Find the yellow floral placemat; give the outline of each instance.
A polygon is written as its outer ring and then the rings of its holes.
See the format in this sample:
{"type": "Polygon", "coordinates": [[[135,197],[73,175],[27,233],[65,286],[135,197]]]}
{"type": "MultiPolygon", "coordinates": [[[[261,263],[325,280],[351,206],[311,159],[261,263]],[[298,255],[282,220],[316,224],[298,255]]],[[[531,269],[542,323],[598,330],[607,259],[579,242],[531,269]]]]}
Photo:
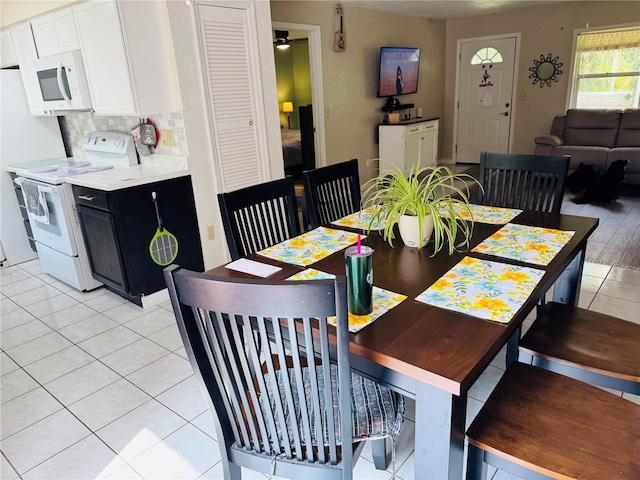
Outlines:
{"type": "Polygon", "coordinates": [[[386,220],[378,218],[372,223],[370,222],[378,210],[376,207],[370,207],[348,215],[331,223],[337,225],[356,229],[369,230],[383,230],[386,224],[386,220]],[[371,223],[371,229],[369,227],[371,223]]]}
{"type": "MultiPolygon", "coordinates": [[[[265,249],[257,252],[260,255],[277,260],[300,266],[306,266],[314,263],[348,246],[357,242],[358,234],[349,232],[321,227],[315,229],[265,249]]],[[[366,238],[364,235],[360,238],[366,238]]]]}
{"type": "MultiPolygon", "coordinates": [[[[475,222],[491,224],[505,224],[509,222],[524,210],[471,204],[469,204],[469,209],[475,222]]],[[[464,220],[471,220],[469,213],[460,203],[454,203],[453,208],[464,220]]],[[[448,215],[446,209],[441,209],[442,215],[448,215]]]]}
{"type": "Polygon", "coordinates": [[[431,305],[502,323],[508,323],[525,302],[541,279],[545,272],[537,269],[504,264],[470,257],[465,258],[415,299],[415,300],[431,305]]]}
{"type": "Polygon", "coordinates": [[[558,252],[568,243],[575,233],[574,231],[567,231],[509,223],[471,250],[473,252],[487,254],[539,265],[548,265],[558,252]]]}
{"type": "MultiPolygon", "coordinates": [[[[370,324],[385,313],[407,298],[405,295],[399,294],[374,286],[373,285],[372,296],[373,310],[371,314],[365,315],[355,315],[349,312],[349,332],[356,333],[366,326],[370,324]]],[[[290,277],[286,280],[307,280],[330,279],[335,275],[309,268],[290,277]]],[[[331,317],[327,320],[334,326],[336,321],[335,317],[331,317]]]]}

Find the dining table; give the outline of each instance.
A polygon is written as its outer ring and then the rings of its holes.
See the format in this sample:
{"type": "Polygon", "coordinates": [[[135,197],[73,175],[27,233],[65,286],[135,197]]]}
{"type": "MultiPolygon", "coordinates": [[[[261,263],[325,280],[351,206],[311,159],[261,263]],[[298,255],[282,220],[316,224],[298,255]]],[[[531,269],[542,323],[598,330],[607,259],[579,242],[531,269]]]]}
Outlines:
{"type": "MultiPolygon", "coordinates": [[[[461,479],[464,471],[465,427],[468,391],[504,346],[508,346],[507,363],[517,359],[517,344],[523,322],[549,290],[553,287],[552,300],[577,306],[587,241],[598,225],[598,218],[526,211],[516,211],[508,222],[486,223],[476,220],[467,250],[450,254],[447,245],[434,256],[432,242],[420,249],[404,246],[397,232],[392,246],[377,232],[356,224],[332,224],[320,228],[361,234],[361,244],[373,248],[373,286],[381,291],[392,292],[402,298],[361,328],[350,334],[351,367],[354,372],[373,379],[408,397],[415,399],[415,434],[414,479],[461,479]],[[509,278],[518,278],[519,271],[534,272],[537,278],[508,315],[498,321],[479,314],[467,304],[456,310],[424,299],[447,278],[465,276],[465,264],[478,264],[510,270],[509,278]],[[541,262],[532,257],[509,257],[490,247],[498,239],[505,239],[517,245],[528,241],[522,229],[534,229],[536,233],[569,232],[553,253],[541,262]]],[[[344,247],[323,255],[303,255],[294,260],[265,252],[248,255],[246,259],[281,268],[267,278],[284,280],[310,269],[332,275],[345,275],[344,247]]],[[[252,274],[219,265],[206,273],[227,277],[253,278],[252,274]]],[[[379,446],[374,448],[376,466],[384,468],[387,458],[379,446]]],[[[444,281],[455,289],[448,299],[454,302],[465,296],[457,294],[455,288],[462,288],[460,283],[444,281]]],[[[480,292],[497,287],[487,282],[479,285],[480,292]]],[[[531,248],[544,249],[546,240],[531,248]]]]}

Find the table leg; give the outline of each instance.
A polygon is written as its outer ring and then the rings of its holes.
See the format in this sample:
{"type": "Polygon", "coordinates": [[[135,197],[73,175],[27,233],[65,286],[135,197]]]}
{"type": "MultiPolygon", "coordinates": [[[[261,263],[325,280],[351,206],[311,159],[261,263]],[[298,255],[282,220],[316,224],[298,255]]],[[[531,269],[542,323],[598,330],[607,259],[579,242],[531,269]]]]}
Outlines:
{"type": "Polygon", "coordinates": [[[553,301],[574,306],[578,306],[581,283],[581,279],[583,271],[586,248],[586,241],[585,244],[573,260],[561,274],[554,284],[553,291],[553,301]]]}
{"type": "Polygon", "coordinates": [[[507,342],[506,361],[506,368],[511,363],[518,360],[518,346],[521,335],[521,327],[518,327],[514,332],[507,342]]]}
{"type": "Polygon", "coordinates": [[[422,479],[462,479],[463,472],[465,427],[467,395],[456,396],[435,387],[417,381],[416,388],[416,427],[415,438],[414,477],[422,479]]]}

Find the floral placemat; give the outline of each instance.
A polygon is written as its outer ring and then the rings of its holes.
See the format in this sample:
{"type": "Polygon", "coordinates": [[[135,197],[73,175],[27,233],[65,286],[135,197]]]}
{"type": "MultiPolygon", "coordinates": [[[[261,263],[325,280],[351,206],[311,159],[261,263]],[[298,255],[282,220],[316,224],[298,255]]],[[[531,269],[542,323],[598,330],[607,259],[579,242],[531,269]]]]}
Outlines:
{"type": "Polygon", "coordinates": [[[431,305],[502,323],[508,323],[525,302],[541,279],[545,272],[537,269],[504,264],[470,257],[466,257],[415,299],[431,305]]]}
{"type": "Polygon", "coordinates": [[[378,211],[378,209],[374,207],[370,207],[353,213],[330,223],[337,225],[356,229],[369,230],[383,230],[386,224],[386,220],[378,218],[371,224],[372,219],[378,211]]]}
{"type": "MultiPolygon", "coordinates": [[[[491,224],[505,224],[509,222],[523,211],[519,209],[506,208],[473,204],[469,204],[468,206],[475,222],[491,224]]],[[[467,210],[460,203],[454,203],[453,207],[457,214],[465,220],[470,220],[472,219],[467,210]]],[[[444,216],[448,214],[447,209],[441,209],[441,212],[444,216]]]]}
{"type": "MultiPolygon", "coordinates": [[[[349,332],[356,333],[366,326],[370,324],[385,313],[407,298],[405,295],[399,294],[374,286],[373,285],[372,296],[373,310],[371,314],[365,315],[355,315],[349,312],[349,332]]],[[[330,279],[335,275],[309,268],[290,277],[286,280],[307,280],[330,279]]],[[[331,316],[328,320],[332,325],[336,324],[336,318],[331,316]]]]}
{"type": "Polygon", "coordinates": [[[277,260],[300,266],[306,266],[314,263],[348,246],[357,242],[358,234],[349,232],[321,227],[315,229],[265,249],[257,252],[260,255],[277,260]]]}
{"type": "Polygon", "coordinates": [[[558,252],[568,243],[575,233],[574,231],[568,231],[508,223],[473,249],[472,252],[487,254],[539,265],[548,265],[558,252]]]}

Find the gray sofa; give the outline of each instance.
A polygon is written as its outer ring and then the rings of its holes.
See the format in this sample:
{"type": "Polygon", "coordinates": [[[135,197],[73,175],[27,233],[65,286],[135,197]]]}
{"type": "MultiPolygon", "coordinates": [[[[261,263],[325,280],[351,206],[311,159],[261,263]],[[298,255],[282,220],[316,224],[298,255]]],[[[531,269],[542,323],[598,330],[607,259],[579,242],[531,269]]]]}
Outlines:
{"type": "Polygon", "coordinates": [[[614,160],[628,159],[629,163],[626,168],[626,174],[625,183],[640,185],[640,109],[612,110],[569,109],[565,115],[555,117],[552,124],[550,134],[535,138],[536,147],[535,154],[560,156],[567,155],[571,156],[569,172],[575,170],[581,162],[595,165],[598,170],[604,172],[614,160]]]}

